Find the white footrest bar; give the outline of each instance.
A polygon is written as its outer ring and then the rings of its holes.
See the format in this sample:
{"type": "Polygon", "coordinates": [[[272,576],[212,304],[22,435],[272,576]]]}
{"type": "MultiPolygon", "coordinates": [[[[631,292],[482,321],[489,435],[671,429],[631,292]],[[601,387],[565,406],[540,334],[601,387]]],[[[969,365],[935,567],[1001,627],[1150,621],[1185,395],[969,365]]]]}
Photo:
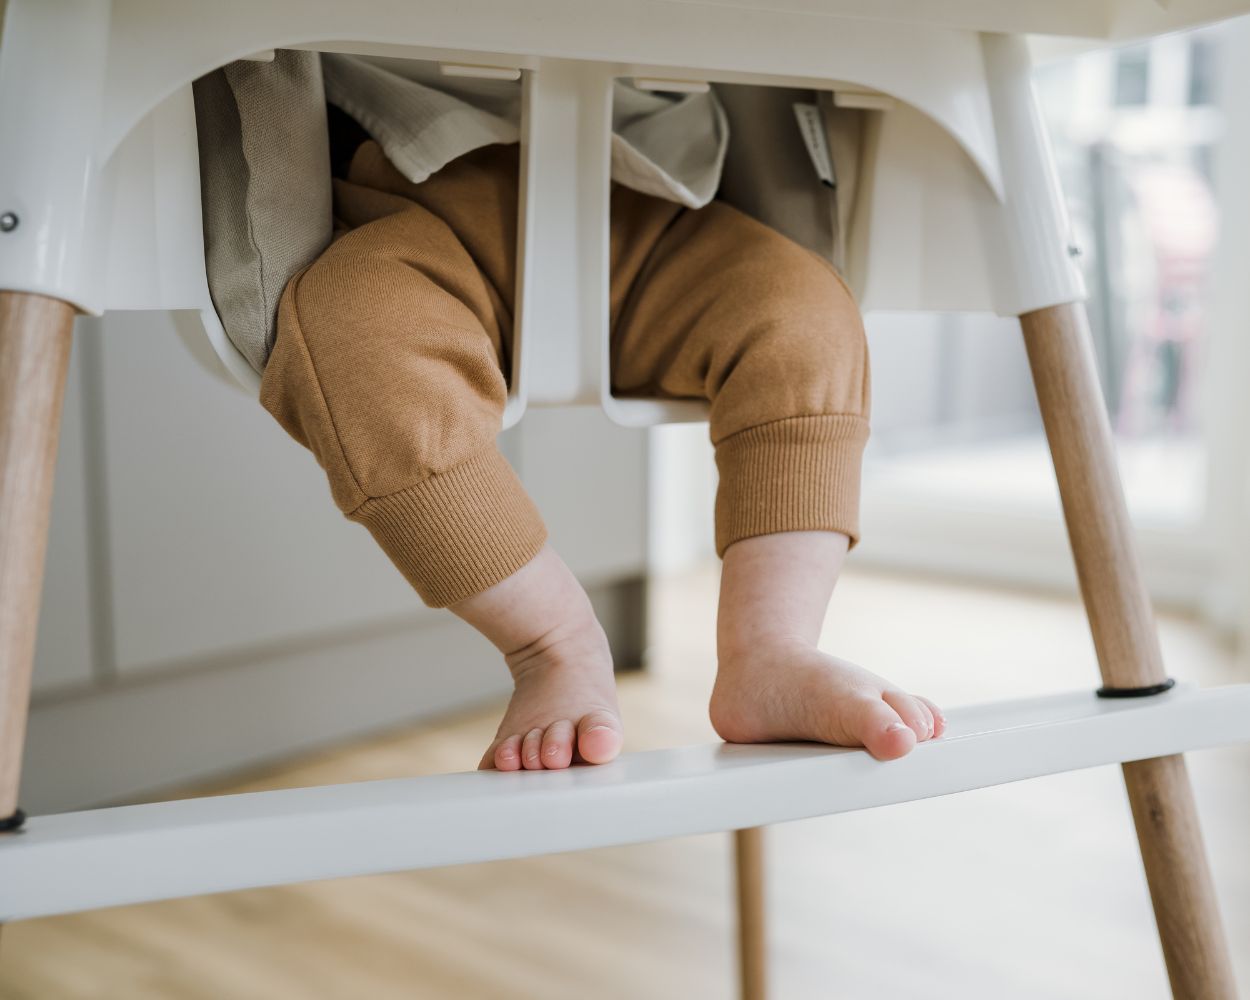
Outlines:
{"type": "Polygon", "coordinates": [[[146,804],[31,818],[24,832],[0,838],[0,921],[258,886],[537,855],[777,823],[919,799],[1100,765],[1250,741],[1250,684],[1208,689],[1181,686],[1166,694],[1141,699],[1103,700],[1088,691],[950,710],[948,734],[896,762],[879,763],[864,752],[806,744],[748,746],[712,745],[630,754],[607,766],[544,772],[471,772],[146,804]]]}

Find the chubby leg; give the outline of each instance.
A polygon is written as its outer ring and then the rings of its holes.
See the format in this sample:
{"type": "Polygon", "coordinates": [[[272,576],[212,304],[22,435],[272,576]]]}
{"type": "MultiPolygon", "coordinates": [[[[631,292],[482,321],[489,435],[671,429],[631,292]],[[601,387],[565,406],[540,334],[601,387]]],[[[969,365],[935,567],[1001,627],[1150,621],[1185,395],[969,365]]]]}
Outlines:
{"type": "Polygon", "coordinates": [[[620,751],[621,731],[607,641],[579,584],[546,541],[543,520],[495,444],[505,403],[515,239],[516,148],[486,147],[455,161],[424,185],[407,185],[371,143],[357,153],[346,181],[336,183],[335,207],[341,233],[320,258],[288,283],[279,305],[277,337],[262,380],[261,403],[324,465],[338,508],[369,531],[428,606],[448,607],[501,649],[516,681],[516,693],[481,767],[565,768],[574,760],[604,763],[620,751]]]}
{"type": "MultiPolygon", "coordinates": [[[[710,404],[710,433],[720,474],[715,513],[716,549],[724,559],[718,630],[719,671],[710,706],[712,722],[724,739],[737,742],[809,740],[866,748],[880,759],[896,758],[944,730],[942,714],[927,700],[905,693],[859,666],[817,650],[817,637],[846,552],[857,543],[860,467],[868,433],[870,387],[867,343],[857,308],[846,285],[826,260],[724,203],[715,201],[700,210],[676,212],[645,255],[635,254],[637,274],[614,302],[613,385],[618,393],[706,399],[710,404]]],[[[624,190],[614,192],[614,210],[629,218],[637,196],[624,190]]]]}
{"type": "Polygon", "coordinates": [[[478,766],[503,770],[563,768],[575,760],[598,764],[615,758],[621,749],[622,735],[610,653],[604,633],[580,584],[552,547],[544,546],[536,557],[511,576],[484,591],[454,605],[450,609],[489,639],[503,654],[517,686],[495,738],[478,766]]]}
{"type": "Polygon", "coordinates": [[[755,536],[733,543],[724,555],[717,637],[719,667],[710,707],[712,721],[719,735],[732,742],[812,740],[844,746],[863,746],[881,760],[905,756],[918,742],[943,733],[946,720],[933,702],[907,693],[858,665],[818,650],[817,643],[825,611],[847,550],[848,536],[826,531],[791,531],[755,536]]]}

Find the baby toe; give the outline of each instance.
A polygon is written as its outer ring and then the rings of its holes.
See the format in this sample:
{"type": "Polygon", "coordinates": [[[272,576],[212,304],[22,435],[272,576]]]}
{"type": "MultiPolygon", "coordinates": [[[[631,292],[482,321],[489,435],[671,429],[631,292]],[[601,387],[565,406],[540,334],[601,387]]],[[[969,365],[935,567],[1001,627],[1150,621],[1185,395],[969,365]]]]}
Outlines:
{"type": "Polygon", "coordinates": [[[595,764],[605,763],[615,758],[620,752],[623,742],[620,720],[606,710],[588,714],[581,719],[577,728],[577,747],[580,757],[588,763],[595,764]]]}
{"type": "Polygon", "coordinates": [[[525,769],[536,770],[543,768],[540,752],[543,734],[543,730],[539,728],[534,728],[527,733],[521,743],[520,754],[521,764],[525,769]]]}
{"type": "Polygon", "coordinates": [[[914,729],[901,719],[899,713],[878,696],[860,699],[851,713],[850,724],[851,734],[878,760],[892,760],[904,756],[913,749],[917,741],[914,729]]]}
{"type": "Polygon", "coordinates": [[[920,700],[907,693],[899,691],[886,691],[882,696],[882,700],[895,710],[903,722],[913,730],[917,741],[925,741],[933,735],[933,721],[928,709],[920,700]]]}
{"type": "Polygon", "coordinates": [[[541,741],[541,759],[544,767],[550,769],[564,769],[571,764],[575,732],[573,724],[570,720],[560,720],[547,727],[541,741]]]}
{"type": "Polygon", "coordinates": [[[934,702],[927,698],[921,696],[917,696],[918,700],[928,708],[933,719],[933,734],[935,738],[945,734],[947,727],[947,722],[943,712],[934,702]]]}
{"type": "Polygon", "coordinates": [[[493,762],[495,768],[502,771],[512,771],[520,769],[521,765],[520,753],[521,737],[517,735],[512,735],[499,742],[494,751],[493,762]]]}

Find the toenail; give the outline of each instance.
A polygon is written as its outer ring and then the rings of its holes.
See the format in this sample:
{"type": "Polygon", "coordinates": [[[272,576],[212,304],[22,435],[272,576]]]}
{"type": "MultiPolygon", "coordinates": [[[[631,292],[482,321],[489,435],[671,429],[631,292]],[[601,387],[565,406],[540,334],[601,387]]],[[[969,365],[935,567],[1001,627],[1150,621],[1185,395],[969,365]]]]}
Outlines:
{"type": "Polygon", "coordinates": [[[894,732],[908,729],[909,727],[900,722],[890,723],[886,728],[885,732],[894,732]]]}
{"type": "Polygon", "coordinates": [[[613,731],[611,727],[602,724],[598,724],[590,727],[586,730],[587,733],[602,730],[613,731]]]}
{"type": "Polygon", "coordinates": [[[549,756],[554,756],[558,754],[560,749],[558,746],[553,745],[547,748],[545,752],[549,756]]]}

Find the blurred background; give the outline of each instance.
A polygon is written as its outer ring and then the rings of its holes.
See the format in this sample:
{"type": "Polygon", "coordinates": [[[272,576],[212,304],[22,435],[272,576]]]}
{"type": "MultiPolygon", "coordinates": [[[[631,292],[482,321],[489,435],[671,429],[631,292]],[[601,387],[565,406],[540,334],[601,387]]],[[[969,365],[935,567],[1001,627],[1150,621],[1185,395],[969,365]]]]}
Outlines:
{"type": "MultiPolygon", "coordinates": [[[[79,323],[60,462],[22,803],[40,813],[120,801],[472,768],[491,735],[509,683],[493,651],[454,620],[419,607],[389,563],[331,505],[320,469],[259,409],[198,369],[185,316],[117,313],[79,323]]],[[[1099,371],[1170,672],[1206,684],[1250,681],[1250,190],[1250,18],[1122,48],[1081,52],[1039,43],[1037,82],[1082,252],[1099,371]]],[[[249,892],[16,924],[5,929],[0,997],[264,997],[731,996],[732,967],[728,837],[706,837],[552,858],[249,892]]],[[[874,314],[867,317],[873,366],[873,434],[865,467],[862,540],[836,593],[823,641],[828,648],[949,705],[1093,686],[1097,667],[1076,592],[1054,481],[1017,324],[981,314],[874,314]]],[[[789,825],[770,832],[774,972],[778,997],[1166,997],[1167,985],[1118,771],[1109,767],[939,800],[789,825]]],[[[591,591],[618,656],[631,750],[714,739],[704,711],[713,673],[716,576],[710,513],[716,478],[704,425],[626,432],[592,411],[531,412],[504,445],[549,521],[555,542],[591,591]]],[[[1191,767],[1241,984],[1250,989],[1250,752],[1242,748],[1195,754],[1191,767]]]]}
{"type": "MultiPolygon", "coordinates": [[[[1065,55],[1063,42],[1037,41],[1037,85],[1081,254],[1093,337],[1131,513],[1138,528],[1153,596],[1175,609],[1191,612],[1232,636],[1247,630],[1244,540],[1248,407],[1244,385],[1250,362],[1245,286],[1247,276],[1246,107],[1244,28],[1234,21],[1123,48],[1065,55]]],[[[873,369],[873,433],[866,464],[865,535],[858,563],[1072,592],[1071,565],[1063,539],[1053,475],[1016,321],[983,314],[875,313],[867,317],[873,369]]],[[[701,429],[675,428],[655,432],[666,484],[684,467],[699,484],[711,476],[701,429]]],[[[706,540],[697,505],[687,514],[677,497],[664,496],[655,507],[661,533],[655,556],[681,566],[708,553],[682,550],[664,530],[666,517],[679,517],[674,534],[706,540]]]]}

